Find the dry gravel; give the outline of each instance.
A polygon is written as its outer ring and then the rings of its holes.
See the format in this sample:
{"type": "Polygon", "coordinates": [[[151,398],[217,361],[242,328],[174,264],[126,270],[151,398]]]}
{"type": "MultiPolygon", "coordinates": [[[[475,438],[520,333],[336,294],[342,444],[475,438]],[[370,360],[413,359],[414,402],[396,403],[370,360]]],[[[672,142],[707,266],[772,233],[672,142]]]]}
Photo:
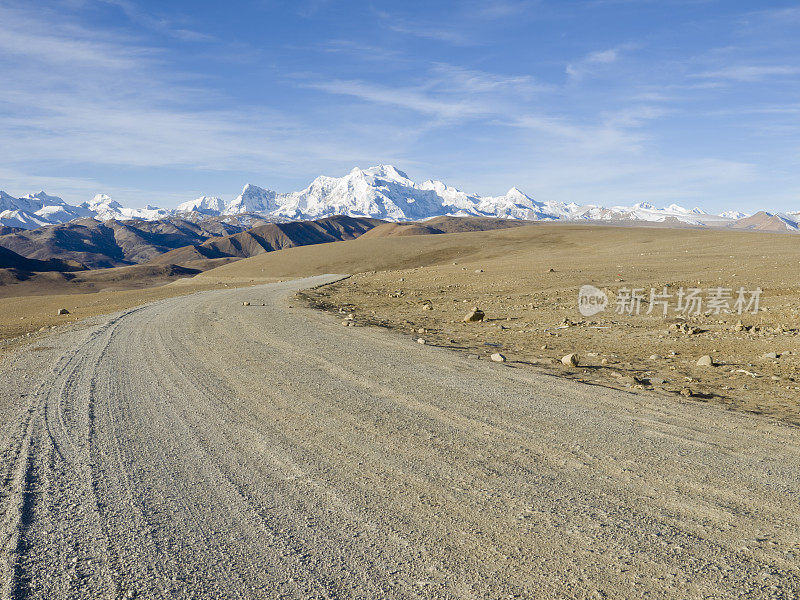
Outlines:
{"type": "Polygon", "coordinates": [[[295,290],[330,277],[244,289],[207,292],[163,300],[101,319],[80,330],[50,335],[0,362],[0,455],[2,459],[0,598],[643,598],[796,598],[800,591],[800,440],[797,429],[762,417],[722,410],[712,405],[589,386],[514,366],[475,359],[375,328],[341,326],[341,319],[300,307],[291,297],[295,290]]]}

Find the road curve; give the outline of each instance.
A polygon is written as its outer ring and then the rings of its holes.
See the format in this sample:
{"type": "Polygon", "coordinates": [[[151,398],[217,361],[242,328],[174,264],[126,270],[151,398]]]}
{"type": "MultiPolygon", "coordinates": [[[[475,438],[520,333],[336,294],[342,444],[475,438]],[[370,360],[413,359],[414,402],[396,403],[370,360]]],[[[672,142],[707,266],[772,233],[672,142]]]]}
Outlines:
{"type": "Polygon", "coordinates": [[[293,291],[327,280],[321,277],[286,283],[202,293],[162,301],[105,318],[79,330],[50,336],[0,364],[0,595],[4,598],[686,598],[796,598],[800,593],[800,436],[795,428],[702,404],[601,389],[507,365],[478,360],[377,329],[344,327],[328,315],[290,304],[293,291]]]}

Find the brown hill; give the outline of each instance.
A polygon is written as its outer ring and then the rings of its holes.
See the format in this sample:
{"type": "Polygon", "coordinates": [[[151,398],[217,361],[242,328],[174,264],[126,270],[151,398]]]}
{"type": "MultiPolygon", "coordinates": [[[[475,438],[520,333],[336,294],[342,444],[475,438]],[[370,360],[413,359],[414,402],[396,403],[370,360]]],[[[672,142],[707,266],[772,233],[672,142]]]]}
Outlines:
{"type": "Polygon", "coordinates": [[[481,231],[509,228],[532,224],[528,222],[493,218],[440,216],[432,219],[420,222],[401,223],[385,222],[373,228],[362,236],[368,239],[373,238],[415,235],[424,235],[481,231]]]}
{"type": "Polygon", "coordinates": [[[79,294],[140,289],[161,286],[181,278],[191,277],[207,269],[224,264],[231,259],[205,260],[188,266],[146,264],[104,269],[97,269],[74,272],[59,271],[41,272],[22,271],[17,269],[0,269],[0,298],[31,296],[42,296],[56,294],[79,294]]]}
{"type": "Polygon", "coordinates": [[[778,232],[785,233],[798,231],[798,222],[787,217],[770,213],[764,211],[760,211],[749,217],[743,218],[735,222],[731,227],[734,229],[739,229],[769,232],[778,232]]]}
{"type": "Polygon", "coordinates": [[[55,259],[41,260],[27,258],[8,249],[0,246],[0,269],[14,269],[22,271],[72,271],[84,269],[85,267],[79,263],[72,261],[67,261],[55,259]]]}
{"type": "Polygon", "coordinates": [[[87,219],[8,234],[0,236],[0,246],[11,250],[24,257],[39,260],[59,259],[76,261],[90,268],[104,268],[143,263],[172,249],[202,242],[212,237],[224,236],[244,230],[244,226],[213,220],[195,222],[177,218],[170,218],[157,221],[144,221],[140,220],[99,222],[93,219],[87,219]]]}
{"type": "Polygon", "coordinates": [[[313,221],[306,221],[266,224],[232,235],[210,239],[205,242],[170,251],[151,260],[151,264],[184,264],[201,259],[246,258],[286,248],[355,239],[373,228],[388,223],[377,219],[342,216],[335,216],[313,221]]]}

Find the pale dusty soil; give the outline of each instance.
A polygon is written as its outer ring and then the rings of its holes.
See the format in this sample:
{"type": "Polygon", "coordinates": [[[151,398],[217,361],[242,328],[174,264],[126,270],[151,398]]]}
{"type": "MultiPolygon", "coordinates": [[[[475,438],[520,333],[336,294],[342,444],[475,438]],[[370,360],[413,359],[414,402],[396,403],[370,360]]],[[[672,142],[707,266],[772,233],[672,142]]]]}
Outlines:
{"type": "Polygon", "coordinates": [[[800,441],[796,427],[690,400],[587,386],[520,365],[477,360],[374,327],[341,327],[339,317],[301,307],[293,297],[297,290],[330,277],[243,289],[225,289],[175,297],[83,322],[83,329],[57,332],[0,361],[0,599],[211,598],[429,599],[764,598],[790,600],[800,595],[800,441]]]}
{"type": "Polygon", "coordinates": [[[43,329],[77,323],[80,318],[107,313],[178,294],[335,272],[356,274],[350,281],[324,291],[319,303],[346,313],[355,311],[357,322],[385,325],[417,337],[421,328],[427,342],[464,349],[484,357],[499,350],[512,362],[537,364],[563,376],[626,389],[645,388],[672,395],[688,387],[696,398],[734,408],[767,414],[792,423],[799,423],[800,361],[797,332],[800,313],[800,285],[796,276],[800,262],[800,245],[796,236],[711,231],[583,226],[539,223],[510,230],[358,240],[283,250],[232,263],[166,286],[129,291],[0,299],[0,352],[45,334],[43,329]],[[621,286],[646,288],[682,287],[763,287],[762,313],[740,317],[745,324],[761,328],[751,333],[730,330],[739,316],[706,316],[688,321],[703,332],[690,336],[668,328],[679,316],[618,316],[611,310],[586,319],[577,312],[577,289],[587,282],[615,293],[621,286]],[[487,312],[487,322],[469,325],[460,322],[466,311],[476,305],[487,312]],[[571,351],[581,354],[582,369],[563,369],[558,359],[571,351]],[[697,357],[709,353],[721,364],[712,370],[695,367],[697,357]],[[768,351],[781,354],[777,360],[762,358],[768,351]],[[70,310],[70,316],[55,316],[61,306],[70,310]],[[558,330],[566,317],[576,326],[558,330]],[[427,302],[433,310],[421,310],[427,302]]]}
{"type": "Polygon", "coordinates": [[[223,288],[231,285],[251,285],[251,281],[240,281],[235,284],[219,281],[209,278],[198,280],[193,278],[178,281],[162,286],[120,291],[107,291],[84,294],[61,294],[0,298],[0,358],[10,350],[40,338],[59,328],[64,329],[82,327],[80,322],[84,319],[142,305],[149,302],[204,290],[223,288]],[[59,308],[67,308],[69,315],[57,315],[59,308]]]}
{"type": "Polygon", "coordinates": [[[422,266],[358,273],[348,280],[318,290],[310,299],[317,305],[346,315],[352,312],[356,324],[384,326],[435,345],[459,349],[484,359],[499,351],[516,365],[543,367],[556,374],[588,383],[627,389],[646,389],[678,399],[680,390],[688,387],[696,399],[734,409],[763,414],[800,425],[800,338],[798,332],[800,309],[800,242],[793,236],[685,230],[630,229],[542,225],[507,232],[436,237],[451,238],[449,259],[422,266]],[[597,315],[585,318],[578,312],[577,297],[579,286],[589,283],[608,291],[613,304],[615,291],[623,287],[662,290],[667,284],[674,293],[679,287],[764,289],[758,315],[704,315],[685,319],[671,311],[669,315],[617,315],[614,306],[597,315]],[[464,323],[461,318],[475,305],[487,313],[484,323],[464,323]],[[575,351],[581,356],[580,368],[563,367],[559,358],[575,351]],[[691,335],[669,328],[672,324],[685,322],[701,331],[691,335]],[[699,356],[710,354],[719,366],[706,368],[696,366],[699,356]],[[753,332],[732,330],[740,318],[745,326],[757,326],[753,332]],[[769,351],[780,354],[778,359],[763,358],[769,351]],[[473,235],[473,246],[463,242],[473,235]],[[566,318],[574,325],[563,328],[566,318]]]}

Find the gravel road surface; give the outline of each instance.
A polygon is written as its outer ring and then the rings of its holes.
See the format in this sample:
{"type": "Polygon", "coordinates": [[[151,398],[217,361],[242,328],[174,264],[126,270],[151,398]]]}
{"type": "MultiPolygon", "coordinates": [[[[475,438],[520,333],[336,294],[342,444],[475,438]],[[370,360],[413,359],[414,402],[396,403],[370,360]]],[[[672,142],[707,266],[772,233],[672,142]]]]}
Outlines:
{"type": "Polygon", "coordinates": [[[0,598],[141,598],[798,598],[800,587],[800,431],[758,416],[735,413],[699,403],[609,390],[543,375],[528,368],[476,359],[378,329],[345,326],[292,300],[293,291],[334,279],[328,276],[252,288],[206,292],[161,301],[41,338],[0,365],[0,598]]]}

